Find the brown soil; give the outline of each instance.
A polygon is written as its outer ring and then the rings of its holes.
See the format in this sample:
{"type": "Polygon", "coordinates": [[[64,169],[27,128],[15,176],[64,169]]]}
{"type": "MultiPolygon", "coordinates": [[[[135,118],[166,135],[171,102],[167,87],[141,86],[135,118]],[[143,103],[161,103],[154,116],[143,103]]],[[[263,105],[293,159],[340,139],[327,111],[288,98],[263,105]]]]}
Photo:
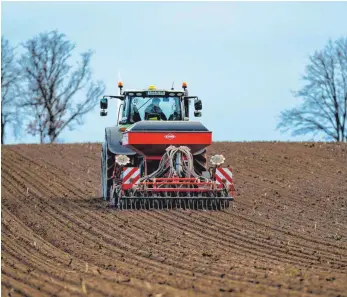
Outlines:
{"type": "Polygon", "coordinates": [[[316,143],[215,143],[209,149],[209,154],[217,152],[224,154],[233,169],[237,199],[227,211],[213,211],[164,210],[160,211],[118,211],[110,208],[100,199],[100,144],[44,145],[26,145],[2,146],[1,228],[2,254],[2,296],[250,296],[347,296],[347,145],[316,143]]]}

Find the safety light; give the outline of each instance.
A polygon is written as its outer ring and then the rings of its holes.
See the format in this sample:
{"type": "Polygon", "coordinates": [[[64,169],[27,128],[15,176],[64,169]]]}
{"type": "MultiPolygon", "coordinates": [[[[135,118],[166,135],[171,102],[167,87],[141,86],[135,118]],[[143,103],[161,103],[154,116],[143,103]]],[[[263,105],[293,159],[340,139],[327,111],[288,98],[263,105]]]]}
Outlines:
{"type": "Polygon", "coordinates": [[[148,88],[148,90],[156,90],[156,87],[154,85],[150,85],[148,88]]]}
{"type": "Polygon", "coordinates": [[[130,161],[129,157],[128,157],[125,155],[120,155],[116,156],[116,163],[119,165],[125,165],[129,163],[130,161]]]}
{"type": "Polygon", "coordinates": [[[219,165],[223,163],[224,163],[225,159],[226,158],[222,155],[216,155],[212,156],[210,160],[213,165],[219,165]]]}
{"type": "Polygon", "coordinates": [[[183,89],[187,88],[187,83],[185,82],[182,83],[182,87],[183,89]]]}
{"type": "Polygon", "coordinates": [[[118,82],[118,86],[119,88],[123,88],[123,84],[120,80],[120,82],[118,82]]]}

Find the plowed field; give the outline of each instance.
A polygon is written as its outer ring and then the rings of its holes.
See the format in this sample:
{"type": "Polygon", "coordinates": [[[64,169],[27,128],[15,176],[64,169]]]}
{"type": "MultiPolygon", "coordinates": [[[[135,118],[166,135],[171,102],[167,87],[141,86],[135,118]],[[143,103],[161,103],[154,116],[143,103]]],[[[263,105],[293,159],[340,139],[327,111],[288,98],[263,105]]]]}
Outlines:
{"type": "Polygon", "coordinates": [[[223,211],[162,210],[158,211],[118,211],[110,208],[100,199],[100,144],[26,145],[2,146],[1,221],[1,270],[2,296],[220,296],[347,296],[347,145],[316,143],[214,143],[209,149],[209,154],[217,152],[224,154],[233,169],[237,197],[231,208],[223,211]]]}

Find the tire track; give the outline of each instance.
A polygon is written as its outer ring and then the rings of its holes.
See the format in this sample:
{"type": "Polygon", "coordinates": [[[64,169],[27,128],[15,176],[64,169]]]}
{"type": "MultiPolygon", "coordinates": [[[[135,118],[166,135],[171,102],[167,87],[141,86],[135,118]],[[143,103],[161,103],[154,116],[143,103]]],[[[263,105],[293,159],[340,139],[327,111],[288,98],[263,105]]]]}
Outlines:
{"type": "MultiPolygon", "coordinates": [[[[98,145],[41,146],[5,147],[3,151],[3,177],[2,182],[4,219],[18,221],[20,227],[10,227],[4,222],[5,263],[21,260],[21,253],[28,262],[59,277],[67,270],[68,258],[73,257],[74,269],[79,275],[90,276],[83,272],[86,260],[95,269],[100,269],[107,277],[97,274],[95,281],[100,281],[100,295],[105,295],[113,290],[110,283],[113,276],[131,277],[131,281],[121,286],[125,296],[128,289],[138,296],[165,292],[165,296],[183,296],[194,295],[221,296],[235,295],[244,296],[276,296],[280,295],[309,296],[342,296],[347,289],[343,280],[347,259],[344,241],[336,242],[324,239],[324,235],[337,230],[343,239],[347,231],[344,226],[330,227],[331,217],[320,217],[316,214],[340,215],[333,209],[342,204],[330,205],[318,201],[313,208],[310,201],[302,201],[298,194],[303,181],[299,181],[292,189],[292,194],[279,183],[261,182],[247,176],[268,172],[266,179],[275,181],[276,171],[263,162],[257,161],[258,155],[244,161],[240,156],[252,156],[256,149],[247,150],[239,149],[253,144],[233,144],[237,168],[242,168],[242,172],[236,171],[240,181],[244,180],[242,199],[234,203],[245,210],[214,213],[173,211],[123,212],[112,211],[89,196],[97,192],[92,187],[99,187],[99,167],[94,165],[99,163],[98,145]],[[260,217],[250,216],[254,204],[253,199],[259,199],[260,212],[268,212],[281,201],[276,197],[257,197],[256,192],[264,188],[272,188],[286,198],[289,209],[284,211],[273,209],[270,220],[260,217]],[[302,227],[309,228],[309,218],[316,219],[323,233],[314,236],[304,233],[296,234],[295,230],[302,227]],[[29,244],[34,235],[45,248],[38,250],[29,244]],[[291,241],[289,255],[286,251],[286,239],[291,241]],[[60,161],[76,163],[71,169],[60,161]],[[293,210],[306,212],[306,218],[299,215],[293,210]],[[55,150],[59,159],[50,157],[55,150]],[[55,263],[61,263],[60,270],[56,270],[55,263]],[[145,285],[146,291],[138,289],[145,285]],[[325,278],[334,280],[326,283],[325,278]],[[23,230],[31,230],[27,235],[23,230]],[[76,179],[70,180],[72,174],[76,179]],[[47,253],[52,252],[51,258],[47,253]]],[[[289,159],[283,163],[280,156],[284,147],[290,156],[301,151],[298,145],[289,145],[271,150],[271,154],[265,154],[264,160],[273,158],[277,167],[292,164],[283,173],[291,184],[295,181],[294,173],[299,167],[289,159]]],[[[21,283],[13,278],[15,271],[10,270],[3,274],[5,278],[1,285],[8,291],[14,286],[20,295],[21,283]]],[[[341,175],[327,179],[320,187],[343,187],[341,175]]],[[[313,168],[315,174],[309,177],[308,183],[316,182],[315,176],[320,170],[318,165],[313,168]]],[[[311,175],[307,166],[303,166],[299,178],[311,175]]],[[[326,170],[327,163],[333,165],[334,159],[320,161],[326,170]]],[[[29,287],[34,296],[43,294],[29,287]]],[[[311,157],[309,150],[300,158],[311,157]]],[[[318,155],[326,157],[327,148],[318,155]]],[[[262,144],[258,146],[272,148],[270,144],[262,144]]],[[[307,191],[315,191],[311,184],[307,191]]],[[[331,190],[329,196],[339,191],[331,190]]],[[[37,272],[37,279],[41,272],[37,272]]]]}

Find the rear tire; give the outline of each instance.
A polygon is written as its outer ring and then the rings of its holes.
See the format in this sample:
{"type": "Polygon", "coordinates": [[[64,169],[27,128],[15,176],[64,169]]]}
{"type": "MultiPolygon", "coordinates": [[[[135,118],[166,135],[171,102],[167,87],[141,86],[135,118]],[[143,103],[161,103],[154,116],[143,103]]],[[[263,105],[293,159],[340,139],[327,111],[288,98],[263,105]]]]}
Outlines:
{"type": "Polygon", "coordinates": [[[101,184],[102,196],[103,200],[108,201],[110,200],[111,189],[113,182],[112,176],[114,171],[115,165],[115,154],[114,154],[107,148],[107,144],[105,143],[103,144],[101,155],[101,184]]]}
{"type": "Polygon", "coordinates": [[[203,175],[202,174],[203,171],[207,171],[207,165],[206,150],[204,150],[201,154],[195,155],[193,155],[193,160],[194,168],[195,172],[199,175],[203,175]]]}

